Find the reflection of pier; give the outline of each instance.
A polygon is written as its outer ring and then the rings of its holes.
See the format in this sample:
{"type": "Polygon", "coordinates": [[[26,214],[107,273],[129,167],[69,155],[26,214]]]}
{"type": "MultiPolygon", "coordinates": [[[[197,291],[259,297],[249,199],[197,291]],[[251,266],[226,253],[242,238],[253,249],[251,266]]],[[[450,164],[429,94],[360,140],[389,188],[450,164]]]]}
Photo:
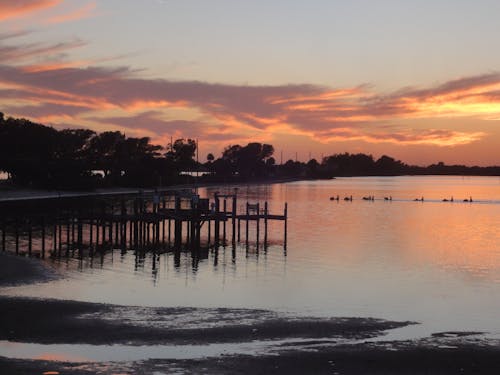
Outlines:
{"type": "Polygon", "coordinates": [[[282,215],[269,213],[267,201],[263,204],[246,202],[245,212],[238,212],[238,198],[236,194],[214,194],[213,199],[201,198],[190,190],[171,192],[140,194],[106,198],[86,197],[45,199],[37,201],[9,201],[0,203],[0,247],[2,251],[9,250],[16,253],[45,257],[47,252],[53,256],[69,256],[76,252],[80,257],[85,253],[91,256],[95,253],[115,248],[157,252],[187,249],[195,251],[201,248],[219,247],[226,244],[229,240],[234,244],[241,241],[242,234],[241,223],[245,223],[243,233],[247,247],[252,233],[250,223],[255,222],[255,240],[258,247],[262,234],[265,249],[268,243],[268,221],[284,221],[284,245],[286,250],[287,222],[287,207],[286,202],[282,215]]]}

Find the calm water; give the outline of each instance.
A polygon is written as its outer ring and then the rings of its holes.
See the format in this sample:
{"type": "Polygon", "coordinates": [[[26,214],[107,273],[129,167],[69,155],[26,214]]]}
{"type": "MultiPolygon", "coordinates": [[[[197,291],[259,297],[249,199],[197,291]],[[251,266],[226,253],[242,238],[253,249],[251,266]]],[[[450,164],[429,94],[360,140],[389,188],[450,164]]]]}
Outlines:
{"type": "MultiPolygon", "coordinates": [[[[283,222],[271,224],[268,250],[251,242],[248,251],[242,243],[233,252],[230,246],[209,252],[208,257],[194,266],[190,254],[182,254],[180,265],[176,266],[172,254],[162,254],[154,270],[151,255],[137,262],[132,252],[122,255],[117,251],[99,259],[79,261],[75,259],[47,262],[64,274],[67,278],[35,286],[4,288],[2,294],[40,296],[129,305],[160,306],[233,307],[263,308],[297,315],[320,316],[356,316],[415,321],[423,324],[403,329],[402,337],[416,337],[439,331],[456,330],[486,331],[500,336],[500,177],[366,177],[257,186],[240,186],[239,195],[251,202],[269,200],[271,212],[281,213],[286,200],[289,206],[288,238],[286,252],[283,246],[283,222]],[[375,202],[363,201],[361,196],[375,195],[375,202]],[[339,194],[342,201],[330,201],[329,197],[339,194]],[[346,203],[342,198],[351,194],[354,200],[346,203]],[[475,202],[466,204],[462,200],[471,196],[475,202]],[[452,203],[441,200],[452,196],[456,200],[452,203]],[[384,201],[383,196],[392,196],[393,201],[384,201]],[[424,202],[412,201],[423,196],[424,202]]],[[[225,192],[224,186],[201,191],[202,196],[216,190],[225,192]]]]}

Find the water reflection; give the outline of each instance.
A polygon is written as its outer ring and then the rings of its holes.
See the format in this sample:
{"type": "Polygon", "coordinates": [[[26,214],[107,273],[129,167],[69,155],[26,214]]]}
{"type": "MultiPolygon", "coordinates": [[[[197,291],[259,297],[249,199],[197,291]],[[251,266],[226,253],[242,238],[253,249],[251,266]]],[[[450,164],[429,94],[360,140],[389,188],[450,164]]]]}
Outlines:
{"type": "MultiPolygon", "coordinates": [[[[205,248],[196,253],[189,251],[158,253],[114,250],[89,259],[55,259],[48,264],[61,270],[68,279],[37,286],[4,289],[3,293],[55,297],[133,305],[218,307],[222,306],[263,308],[317,316],[369,316],[395,320],[410,320],[422,322],[416,329],[430,331],[459,330],[500,331],[497,315],[500,307],[500,179],[495,177],[372,177],[368,178],[341,178],[330,181],[309,181],[284,184],[240,186],[238,192],[244,201],[268,200],[270,211],[281,211],[285,202],[289,203],[288,239],[284,247],[282,223],[269,223],[268,247],[261,241],[222,244],[217,248],[205,248]],[[330,196],[353,196],[353,201],[330,201],[330,196]],[[442,198],[455,196],[455,202],[442,202],[442,198]],[[362,196],[374,196],[374,201],[363,201],[362,196]],[[461,200],[473,196],[473,203],[461,200]],[[424,201],[413,201],[423,195],[424,201]]],[[[200,195],[231,192],[234,186],[200,189],[200,195]]],[[[250,238],[255,238],[255,226],[250,226],[250,238]]]]}

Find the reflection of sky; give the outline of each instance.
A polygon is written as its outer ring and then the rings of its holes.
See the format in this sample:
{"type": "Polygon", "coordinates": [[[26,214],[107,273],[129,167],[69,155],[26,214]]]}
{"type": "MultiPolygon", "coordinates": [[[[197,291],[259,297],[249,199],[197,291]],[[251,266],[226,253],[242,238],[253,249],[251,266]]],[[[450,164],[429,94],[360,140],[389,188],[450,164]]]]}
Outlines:
{"type": "MultiPolygon", "coordinates": [[[[194,270],[190,253],[181,255],[180,265],[175,267],[173,254],[160,255],[155,273],[150,255],[137,264],[131,252],[122,257],[118,252],[106,255],[102,262],[97,258],[79,264],[77,260],[54,262],[69,278],[35,287],[5,288],[4,293],[63,298],[131,305],[222,307],[241,307],[262,308],[314,316],[368,316],[393,320],[411,320],[425,323],[412,331],[475,330],[499,332],[498,315],[500,296],[500,180],[496,177],[372,177],[366,178],[345,178],[328,181],[291,183],[266,186],[240,186],[239,193],[243,202],[247,195],[252,203],[258,196],[269,199],[271,212],[281,212],[285,200],[289,205],[288,245],[285,257],[281,243],[284,224],[280,222],[271,224],[269,239],[272,243],[266,253],[260,245],[259,253],[252,242],[247,253],[243,244],[236,247],[234,259],[230,246],[216,253],[211,251],[194,270]],[[361,196],[376,195],[376,202],[361,201],[361,196]],[[353,194],[354,202],[343,202],[342,197],[353,194]],[[330,201],[328,197],[338,195],[342,198],[340,202],[330,201]],[[440,201],[452,195],[456,198],[454,203],[440,201]],[[475,202],[471,204],[461,200],[472,195],[475,202]],[[413,202],[414,197],[425,196],[425,202],[413,202]],[[393,196],[393,202],[384,201],[383,196],[393,196]]],[[[251,224],[251,240],[255,238],[255,228],[251,224]]],[[[218,191],[225,192],[225,187],[217,187],[218,191]]]]}
{"type": "Polygon", "coordinates": [[[3,2],[0,7],[0,99],[7,114],[32,119],[59,127],[86,126],[98,131],[105,129],[120,130],[130,136],[149,136],[165,146],[172,137],[191,137],[200,139],[203,156],[212,151],[217,156],[224,146],[258,140],[274,144],[289,160],[297,151],[300,161],[334,152],[364,152],[376,155],[389,154],[410,163],[427,164],[439,161],[486,165],[498,162],[500,103],[498,96],[500,52],[493,48],[499,31],[500,4],[494,0],[429,2],[384,0],[378,1],[269,1],[235,2],[230,0],[200,1],[62,0],[28,0],[21,2],[3,2]]]}

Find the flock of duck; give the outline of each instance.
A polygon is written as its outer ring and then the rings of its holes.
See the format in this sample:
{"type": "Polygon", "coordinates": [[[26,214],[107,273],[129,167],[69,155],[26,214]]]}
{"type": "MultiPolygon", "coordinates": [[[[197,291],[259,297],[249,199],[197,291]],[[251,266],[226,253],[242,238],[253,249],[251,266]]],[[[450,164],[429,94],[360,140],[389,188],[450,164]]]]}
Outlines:
{"type": "MultiPolygon", "coordinates": [[[[369,201],[375,201],[375,196],[371,195],[369,196],[364,196],[363,195],[362,200],[369,201]]],[[[340,199],[339,195],[335,195],[337,196],[331,196],[330,199],[332,201],[339,201],[340,199]]],[[[450,199],[445,198],[441,200],[444,202],[454,202],[454,198],[452,195],[450,199]]],[[[353,201],[353,196],[351,195],[343,198],[344,201],[353,201]]],[[[474,201],[473,200],[471,196],[467,199],[463,199],[463,202],[468,202],[472,203],[474,201]]],[[[412,201],[417,201],[424,202],[424,198],[423,196],[419,198],[416,198],[412,201]]],[[[384,197],[384,201],[392,201],[392,196],[384,197]]]]}

